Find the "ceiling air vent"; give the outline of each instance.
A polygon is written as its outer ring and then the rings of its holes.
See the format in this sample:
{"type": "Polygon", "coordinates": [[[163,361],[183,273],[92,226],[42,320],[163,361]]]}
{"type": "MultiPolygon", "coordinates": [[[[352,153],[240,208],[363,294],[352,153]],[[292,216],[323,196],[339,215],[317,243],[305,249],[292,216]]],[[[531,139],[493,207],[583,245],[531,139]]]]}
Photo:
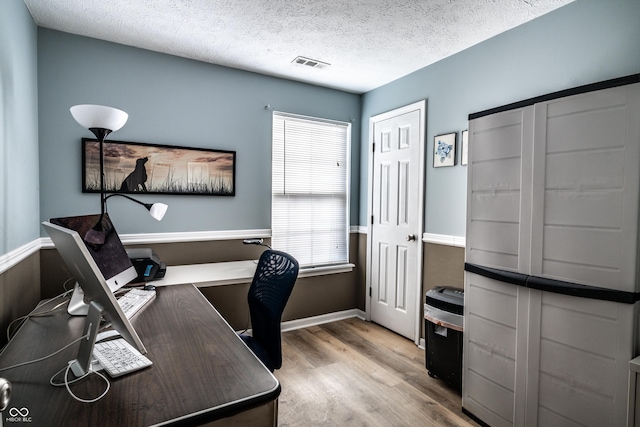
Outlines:
{"type": "Polygon", "coordinates": [[[329,67],[331,65],[328,63],[308,58],[300,56],[297,56],[292,62],[292,63],[313,68],[322,69],[329,67]]]}

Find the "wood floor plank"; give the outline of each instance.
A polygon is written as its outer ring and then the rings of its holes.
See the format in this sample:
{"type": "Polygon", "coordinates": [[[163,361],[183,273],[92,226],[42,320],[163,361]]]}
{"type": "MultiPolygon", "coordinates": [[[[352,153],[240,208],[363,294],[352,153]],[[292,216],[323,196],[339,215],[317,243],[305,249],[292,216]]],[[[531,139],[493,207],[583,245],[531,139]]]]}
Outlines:
{"type": "MultiPolygon", "coordinates": [[[[367,351],[370,357],[382,363],[395,370],[402,380],[411,384],[441,404],[454,412],[460,408],[460,395],[452,392],[450,388],[440,381],[424,381],[424,373],[426,372],[424,351],[416,347],[414,343],[371,322],[364,322],[355,318],[346,320],[343,324],[347,329],[356,327],[358,338],[368,342],[359,346],[363,351],[367,351]]],[[[333,328],[337,325],[328,324],[326,328],[333,328]]],[[[340,337],[346,337],[345,333],[340,333],[340,337]]]]}
{"type": "Polygon", "coordinates": [[[424,366],[424,352],[411,341],[375,324],[354,318],[283,333],[283,367],[275,373],[283,389],[279,399],[279,425],[284,427],[311,426],[433,426],[469,427],[478,425],[461,412],[461,396],[439,380],[429,377],[424,366]]]}

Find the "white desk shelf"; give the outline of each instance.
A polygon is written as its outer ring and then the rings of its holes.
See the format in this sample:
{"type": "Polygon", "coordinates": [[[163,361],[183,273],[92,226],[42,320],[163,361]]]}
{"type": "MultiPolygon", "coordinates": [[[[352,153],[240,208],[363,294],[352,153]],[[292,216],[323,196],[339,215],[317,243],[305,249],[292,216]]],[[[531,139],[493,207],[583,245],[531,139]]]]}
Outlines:
{"type": "MultiPolygon", "coordinates": [[[[168,266],[166,273],[164,278],[150,282],[155,286],[165,286],[192,283],[198,287],[205,287],[247,283],[251,282],[254,275],[257,264],[257,260],[244,260],[242,261],[220,262],[214,263],[168,266]]],[[[344,273],[353,271],[355,264],[343,264],[345,265],[301,269],[298,276],[300,278],[339,273],[344,273]]]]}
{"type": "Polygon", "coordinates": [[[150,282],[155,286],[165,286],[192,283],[199,287],[216,286],[245,283],[250,283],[254,275],[257,264],[257,260],[246,260],[244,261],[222,262],[215,263],[169,266],[168,267],[164,278],[150,282]]]}

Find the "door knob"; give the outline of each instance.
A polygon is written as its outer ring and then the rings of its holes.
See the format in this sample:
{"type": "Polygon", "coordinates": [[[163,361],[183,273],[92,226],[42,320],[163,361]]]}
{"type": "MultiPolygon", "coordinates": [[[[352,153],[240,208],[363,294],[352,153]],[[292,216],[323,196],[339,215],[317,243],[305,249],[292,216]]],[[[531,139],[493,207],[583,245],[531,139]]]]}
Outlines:
{"type": "Polygon", "coordinates": [[[407,242],[408,241],[414,241],[416,240],[416,236],[413,234],[411,234],[406,237],[407,242]]]}

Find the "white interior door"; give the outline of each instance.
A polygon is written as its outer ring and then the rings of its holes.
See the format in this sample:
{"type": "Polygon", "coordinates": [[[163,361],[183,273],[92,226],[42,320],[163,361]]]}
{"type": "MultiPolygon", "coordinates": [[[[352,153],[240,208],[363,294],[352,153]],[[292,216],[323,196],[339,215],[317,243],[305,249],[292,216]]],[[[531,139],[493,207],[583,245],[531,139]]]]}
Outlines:
{"type": "Polygon", "coordinates": [[[417,342],[418,338],[422,259],[422,247],[424,152],[424,123],[425,101],[371,118],[370,129],[373,145],[371,168],[372,173],[371,192],[371,221],[369,229],[369,289],[368,312],[371,320],[417,342]]]}

